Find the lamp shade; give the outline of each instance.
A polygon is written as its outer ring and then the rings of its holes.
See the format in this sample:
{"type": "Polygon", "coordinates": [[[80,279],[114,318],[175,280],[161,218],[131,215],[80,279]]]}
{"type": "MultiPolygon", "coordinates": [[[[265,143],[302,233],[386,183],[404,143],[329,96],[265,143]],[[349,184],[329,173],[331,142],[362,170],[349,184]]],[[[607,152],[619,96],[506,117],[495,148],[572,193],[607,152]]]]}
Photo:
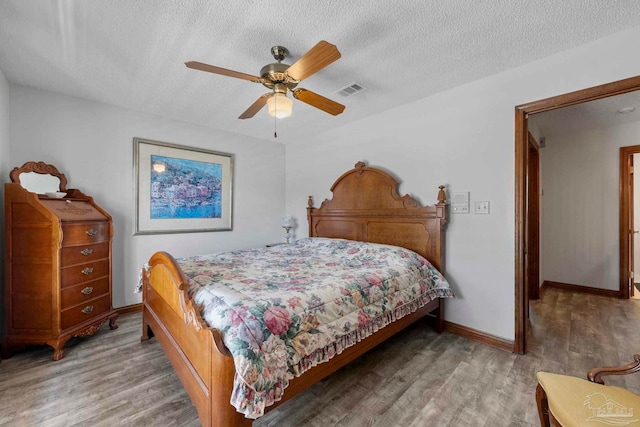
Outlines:
{"type": "Polygon", "coordinates": [[[292,108],[293,102],[283,93],[277,92],[269,98],[267,102],[268,110],[269,114],[279,119],[285,118],[291,116],[292,112],[292,108]]]}
{"type": "Polygon", "coordinates": [[[289,215],[288,215],[284,217],[283,217],[281,225],[284,228],[292,228],[295,226],[295,222],[293,218],[289,215]]]}

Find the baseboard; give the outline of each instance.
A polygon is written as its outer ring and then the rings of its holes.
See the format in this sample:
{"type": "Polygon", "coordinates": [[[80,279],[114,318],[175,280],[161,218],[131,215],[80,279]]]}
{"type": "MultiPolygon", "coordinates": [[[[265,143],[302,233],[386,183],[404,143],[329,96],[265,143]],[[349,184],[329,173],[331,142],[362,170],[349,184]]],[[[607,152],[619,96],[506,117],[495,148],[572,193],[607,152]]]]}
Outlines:
{"type": "Polygon", "coordinates": [[[508,340],[501,338],[461,325],[447,321],[445,321],[445,331],[479,342],[490,345],[497,348],[511,352],[514,352],[514,343],[512,340],[508,340]]]}
{"type": "Polygon", "coordinates": [[[615,290],[604,289],[578,285],[559,282],[549,281],[543,281],[542,285],[540,290],[542,291],[546,288],[553,288],[566,290],[574,292],[578,292],[611,297],[620,298],[620,292],[615,290]]]}
{"type": "Polygon", "coordinates": [[[139,304],[127,305],[129,306],[120,307],[113,309],[120,315],[132,313],[137,313],[142,311],[142,303],[137,303],[139,304]]]}

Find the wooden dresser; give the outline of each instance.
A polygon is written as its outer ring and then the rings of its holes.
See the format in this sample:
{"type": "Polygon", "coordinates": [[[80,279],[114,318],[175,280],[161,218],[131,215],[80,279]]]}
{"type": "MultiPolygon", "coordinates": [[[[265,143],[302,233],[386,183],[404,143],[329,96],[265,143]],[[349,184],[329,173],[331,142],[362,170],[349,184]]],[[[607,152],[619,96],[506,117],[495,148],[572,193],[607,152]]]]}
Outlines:
{"type": "Polygon", "coordinates": [[[113,233],[112,217],[78,189],[66,189],[66,178],[54,166],[39,162],[28,162],[20,168],[15,168],[10,175],[12,183],[5,184],[5,274],[5,332],[3,340],[3,356],[8,357],[12,349],[33,344],[47,344],[54,348],[53,361],[64,357],[64,344],[72,337],[93,335],[107,319],[112,330],[116,328],[117,313],[112,308],[111,244],[113,233]],[[63,198],[58,199],[26,190],[26,178],[40,174],[59,179],[59,186],[53,190],[67,193],[63,198]]]}

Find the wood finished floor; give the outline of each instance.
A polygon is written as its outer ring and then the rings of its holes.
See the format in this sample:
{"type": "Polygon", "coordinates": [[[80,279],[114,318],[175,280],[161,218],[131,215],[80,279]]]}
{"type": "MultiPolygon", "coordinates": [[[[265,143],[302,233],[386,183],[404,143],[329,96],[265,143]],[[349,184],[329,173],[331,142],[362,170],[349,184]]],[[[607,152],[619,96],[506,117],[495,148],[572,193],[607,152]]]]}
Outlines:
{"type": "MultiPolygon", "coordinates": [[[[255,427],[278,426],[411,426],[482,426],[491,427],[539,426],[534,397],[535,371],[544,370],[583,377],[591,367],[627,363],[634,352],[640,353],[640,300],[621,300],[548,288],[539,301],[532,302],[530,342],[533,348],[526,356],[516,355],[448,333],[438,335],[423,323],[416,324],[254,423],[255,427]]],[[[120,316],[118,330],[111,331],[105,326],[92,338],[76,340],[66,347],[67,356],[59,362],[50,361],[52,350],[47,347],[32,348],[0,362],[0,426],[199,426],[197,414],[156,339],[140,343],[141,322],[139,313],[120,316]]],[[[609,383],[625,387],[640,394],[640,374],[623,377],[610,377],[609,383]]]]}

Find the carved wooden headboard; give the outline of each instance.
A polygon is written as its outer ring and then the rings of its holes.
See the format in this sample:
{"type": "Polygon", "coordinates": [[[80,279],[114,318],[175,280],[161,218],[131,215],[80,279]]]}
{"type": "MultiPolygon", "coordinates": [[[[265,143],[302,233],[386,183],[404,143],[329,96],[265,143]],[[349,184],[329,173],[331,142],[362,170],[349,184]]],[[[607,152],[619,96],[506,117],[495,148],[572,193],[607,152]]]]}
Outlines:
{"type": "Polygon", "coordinates": [[[444,267],[443,258],[443,235],[447,217],[444,187],[440,185],[438,195],[438,203],[433,206],[421,206],[409,195],[400,196],[397,191],[398,182],[387,173],[379,169],[365,166],[364,162],[357,162],[354,169],[345,173],[335,181],[331,189],[333,196],[331,200],[326,199],[319,208],[314,208],[311,195],[309,199],[307,211],[310,237],[323,237],[340,238],[399,246],[415,251],[426,258],[442,272],[444,267]]]}

